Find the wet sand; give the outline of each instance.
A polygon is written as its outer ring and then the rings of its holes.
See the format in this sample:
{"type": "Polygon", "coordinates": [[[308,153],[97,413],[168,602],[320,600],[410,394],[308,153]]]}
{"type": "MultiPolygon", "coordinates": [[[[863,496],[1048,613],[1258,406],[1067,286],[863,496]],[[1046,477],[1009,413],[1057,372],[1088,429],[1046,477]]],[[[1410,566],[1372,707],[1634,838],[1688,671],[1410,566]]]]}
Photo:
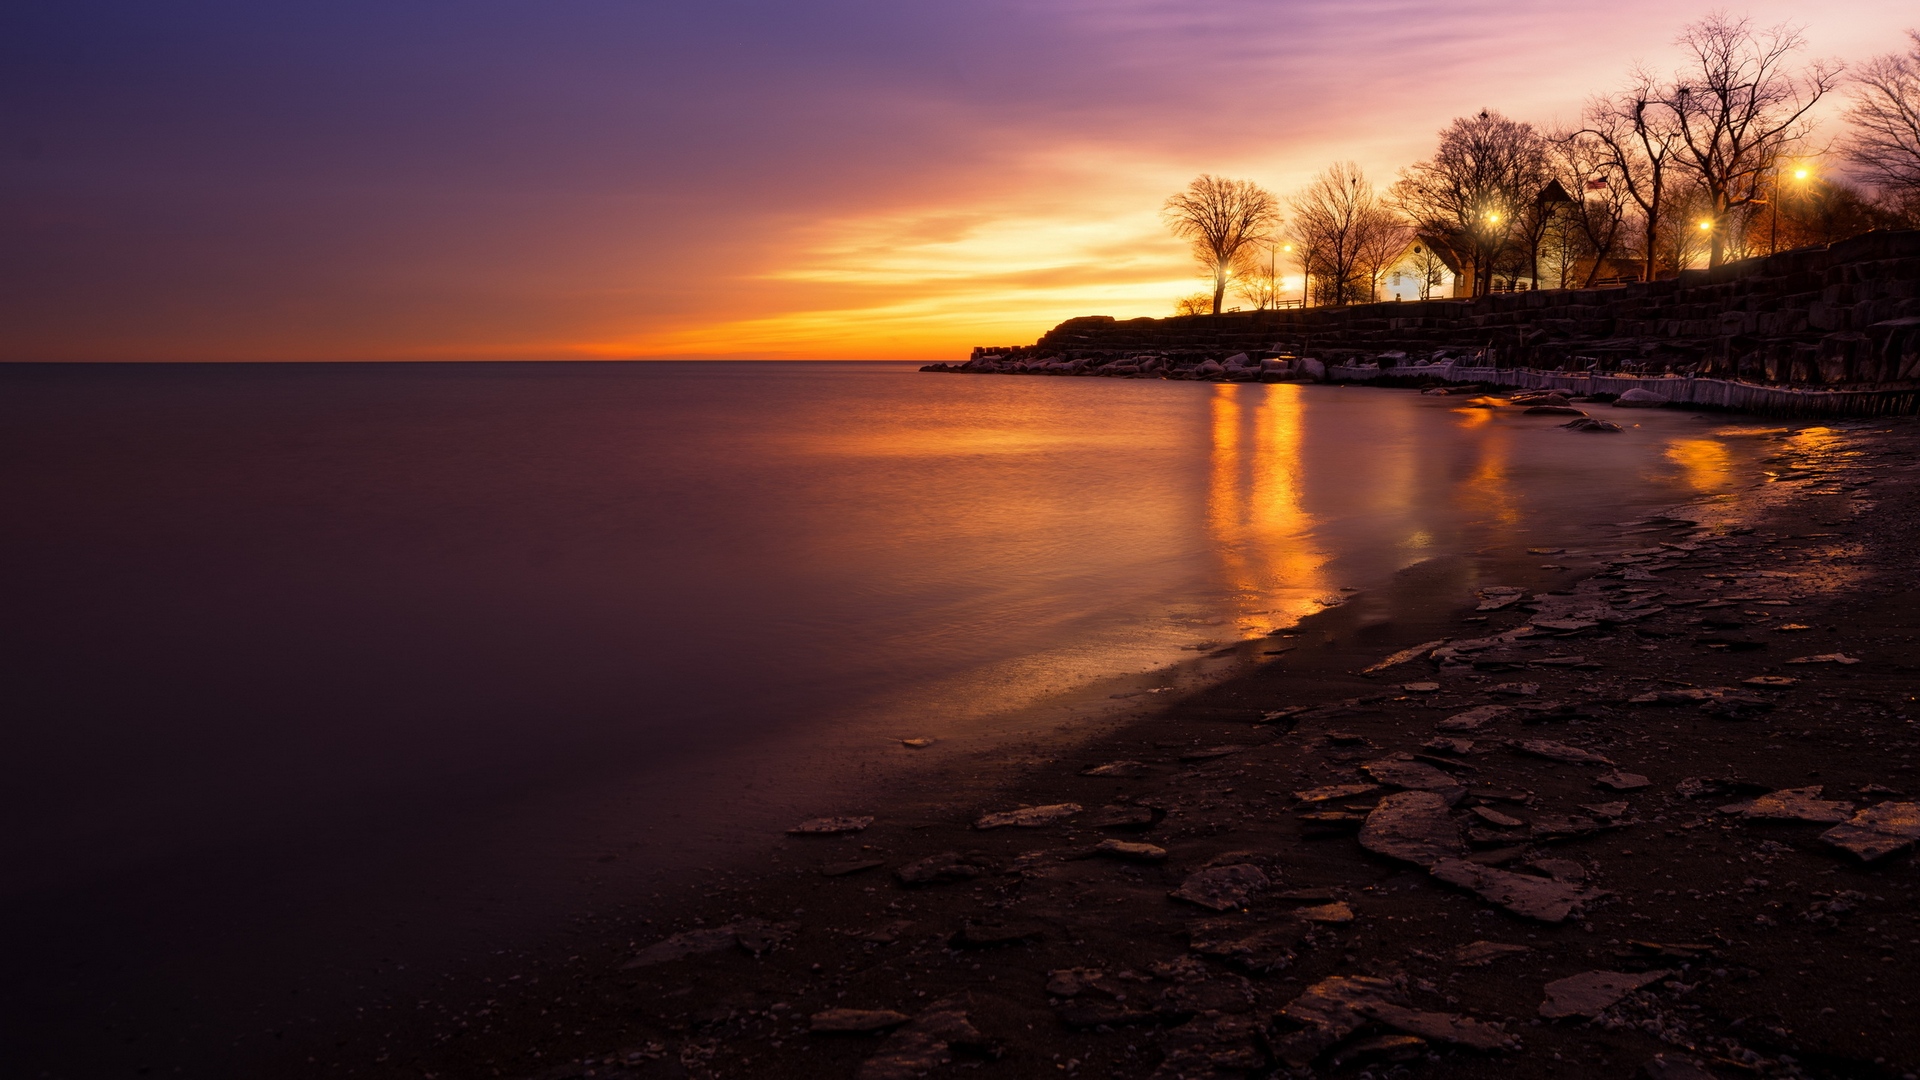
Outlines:
{"type": "Polygon", "coordinates": [[[756,867],[713,873],[683,894],[640,897],[579,920],[555,949],[500,955],[414,999],[365,1001],[362,1023],[288,1054],[287,1075],[576,1077],[1243,1076],[1273,1075],[1902,1077],[1920,1068],[1917,879],[1907,850],[1866,862],[1822,839],[1836,822],[1873,807],[1886,820],[1916,796],[1915,588],[1920,566],[1920,423],[1883,422],[1772,435],[1768,481],[1741,495],[1601,530],[1577,550],[1497,552],[1492,574],[1459,559],[1427,561],[1284,634],[1237,645],[1257,667],[1189,697],[1141,692],[1137,714],[1094,740],[1072,734],[943,758],[937,743],[910,783],[849,797],[838,812],[874,821],[846,835],[768,836],[756,867]],[[1065,803],[1080,808],[1039,826],[974,827],[983,815],[1065,803]],[[816,1016],[837,1009],[897,1012],[817,1021],[881,1028],[869,1034],[810,1033],[816,1016]]]}

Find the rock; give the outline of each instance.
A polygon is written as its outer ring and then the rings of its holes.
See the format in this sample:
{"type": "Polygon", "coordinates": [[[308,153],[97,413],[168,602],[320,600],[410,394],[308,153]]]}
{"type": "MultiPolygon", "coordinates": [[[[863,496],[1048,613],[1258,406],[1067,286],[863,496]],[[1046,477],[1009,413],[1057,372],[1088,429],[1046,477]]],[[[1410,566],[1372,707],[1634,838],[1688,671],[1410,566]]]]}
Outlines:
{"type": "Polygon", "coordinates": [[[1253,748],[1245,745],[1227,745],[1189,750],[1179,755],[1179,760],[1184,763],[1191,763],[1212,760],[1244,752],[1253,748]]]}
{"type": "Polygon", "coordinates": [[[1532,876],[1518,874],[1457,859],[1445,859],[1429,867],[1429,872],[1437,879],[1475,892],[1483,898],[1523,917],[1550,923],[1560,923],[1586,902],[1605,894],[1600,892],[1532,876]]]}
{"type": "Polygon", "coordinates": [[[1272,881],[1256,866],[1240,863],[1201,870],[1187,877],[1180,887],[1169,894],[1174,898],[1216,911],[1224,911],[1244,908],[1254,894],[1269,887],[1272,881]]]}
{"type": "Polygon", "coordinates": [[[1651,408],[1668,404],[1669,399],[1661,395],[1645,389],[1636,387],[1621,394],[1613,403],[1615,407],[1626,408],[1651,408]]]}
{"type": "Polygon", "coordinates": [[[858,1070],[855,1080],[915,1080],[933,1068],[952,1062],[951,1048],[955,1045],[984,1046],[987,1042],[968,1020],[966,995],[933,1002],[907,1025],[896,1030],[858,1070]]]}
{"type": "Polygon", "coordinates": [[[1819,786],[1797,789],[1785,789],[1757,797],[1744,807],[1741,816],[1756,820],[1777,820],[1835,824],[1847,821],[1853,815],[1853,804],[1849,802],[1824,800],[1820,798],[1823,788],[1819,786]]]}
{"type": "Polygon", "coordinates": [[[1254,1001],[1251,985],[1241,976],[1208,977],[1178,984],[1161,995],[1160,1010],[1170,1016],[1185,1017],[1198,1013],[1245,1013],[1251,1011],[1254,1001]]]}
{"type": "Polygon", "coordinates": [[[1082,776],[1095,776],[1129,778],[1136,778],[1146,775],[1150,770],[1146,764],[1136,761],[1117,761],[1103,765],[1094,766],[1081,770],[1082,776]]]}
{"type": "Polygon", "coordinates": [[[1441,687],[1439,682],[1425,681],[1402,684],[1400,688],[1410,693],[1431,693],[1439,691],[1441,687]]]}
{"type": "Polygon", "coordinates": [[[1390,1034],[1362,1040],[1348,1046],[1332,1056],[1329,1063],[1333,1069],[1340,1070],[1351,1064],[1368,1063],[1392,1064],[1417,1061],[1427,1054],[1428,1041],[1416,1036],[1400,1034],[1390,1034]]]}
{"type": "Polygon", "coordinates": [[[1525,409],[1525,415],[1568,415],[1582,417],[1587,415],[1584,411],[1568,405],[1540,404],[1525,409]]]}
{"type": "Polygon", "coordinates": [[[1411,1035],[1488,1051],[1505,1047],[1508,1038],[1498,1026],[1451,1014],[1426,1012],[1405,1007],[1394,1000],[1394,984],[1384,979],[1354,976],[1339,976],[1318,981],[1280,1011],[1280,1016],[1302,1028],[1274,1041],[1274,1051],[1284,1064],[1295,1069],[1307,1069],[1320,1055],[1369,1023],[1377,1023],[1411,1035]]]}
{"type": "Polygon", "coordinates": [[[1203,920],[1188,926],[1189,947],[1195,952],[1224,959],[1254,973],[1269,973],[1287,968],[1294,960],[1294,948],[1304,934],[1306,928],[1298,924],[1251,926],[1236,918],[1203,920]]]}
{"type": "Polygon", "coordinates": [[[1511,707],[1498,705],[1484,705],[1451,716],[1436,725],[1437,730],[1456,733],[1476,732],[1512,712],[1511,707]]]}
{"type": "Polygon", "coordinates": [[[716,953],[737,946],[757,956],[790,938],[795,924],[771,924],[761,919],[745,919],[719,927],[697,929],[673,935],[642,950],[621,967],[624,971],[657,965],[691,956],[716,953]]]}
{"type": "Polygon", "coordinates": [[[1475,806],[1470,808],[1470,812],[1485,822],[1500,828],[1526,828],[1527,822],[1484,806],[1475,806]]]}
{"type": "Polygon", "coordinates": [[[905,885],[926,885],[970,880],[991,871],[993,865],[984,855],[947,851],[926,858],[895,870],[897,878],[905,885]]]}
{"type": "Polygon", "coordinates": [[[1601,819],[1615,819],[1623,817],[1629,812],[1630,806],[1626,801],[1614,801],[1605,803],[1593,804],[1584,804],[1579,808],[1601,819]]]}
{"type": "Polygon", "coordinates": [[[1612,789],[1622,791],[1638,790],[1649,786],[1651,782],[1646,776],[1622,771],[1613,771],[1596,778],[1596,785],[1605,786],[1612,789]]]}
{"type": "Polygon", "coordinates": [[[1582,417],[1561,425],[1564,428],[1579,432],[1602,433],[1619,433],[1624,430],[1620,425],[1607,421],[1586,417],[1582,417]]]}
{"type": "Polygon", "coordinates": [[[1834,653],[1801,657],[1790,659],[1785,663],[1794,664],[1804,664],[1831,663],[1841,665],[1852,665],[1860,663],[1858,659],[1849,657],[1841,653],[1834,653]]]}
{"type": "Polygon", "coordinates": [[[1484,967],[1503,957],[1526,953],[1532,950],[1527,946],[1507,944],[1481,940],[1456,948],[1449,958],[1455,967],[1484,967]]]}
{"type": "Polygon", "coordinates": [[[855,935],[858,940],[875,944],[891,944],[896,942],[915,925],[914,920],[895,920],[855,935]]]}
{"type": "Polygon", "coordinates": [[[1106,979],[1105,972],[1099,969],[1083,968],[1050,970],[1044,992],[1055,997],[1072,998],[1087,990],[1100,988],[1106,979]]]}
{"type": "Polygon", "coordinates": [[[953,948],[991,948],[1038,941],[1044,934],[1045,928],[1038,923],[1028,922],[990,922],[976,923],[968,920],[960,930],[950,938],[949,943],[953,948]]]}
{"type": "Polygon", "coordinates": [[[1717,1076],[1698,1061],[1658,1054],[1654,1058],[1645,1063],[1637,1075],[1642,1080],[1717,1080],[1717,1076]]]}
{"type": "Polygon", "coordinates": [[[1860,811],[1847,821],[1824,832],[1820,837],[1824,842],[1853,854],[1864,862],[1871,862],[1911,847],[1920,837],[1920,803],[1904,802],[1888,802],[1860,811]]]}
{"type": "Polygon", "coordinates": [[[1359,843],[1366,849],[1382,856],[1423,866],[1458,855],[1461,845],[1459,826],[1449,814],[1447,801],[1440,795],[1429,791],[1407,791],[1388,796],[1367,816],[1359,834],[1359,843]]]}
{"type": "Polygon", "coordinates": [[[812,1014],[809,1031],[816,1033],[841,1033],[864,1034],[887,1030],[908,1022],[911,1018],[905,1014],[889,1010],[864,1010],[837,1008],[812,1014]]]}
{"type": "Polygon", "coordinates": [[[1308,922],[1328,924],[1341,924],[1353,922],[1356,916],[1349,904],[1341,901],[1337,901],[1332,903],[1298,909],[1293,912],[1294,916],[1308,922]]]}
{"type": "Polygon", "coordinates": [[[1388,759],[1364,764],[1360,767],[1375,780],[1383,784],[1399,788],[1428,791],[1446,791],[1461,787],[1460,781],[1442,770],[1420,762],[1388,759]]]}
{"type": "Polygon", "coordinates": [[[1113,839],[1105,839],[1092,849],[1095,855],[1137,862],[1162,862],[1168,857],[1165,849],[1151,844],[1126,842],[1113,839]]]}
{"type": "Polygon", "coordinates": [[[1597,765],[1614,765],[1612,761],[1604,756],[1565,744],[1548,740],[1519,740],[1509,745],[1519,752],[1546,759],[1570,764],[1597,765]]]}
{"type": "Polygon", "coordinates": [[[1447,644],[1445,639],[1428,642],[1398,651],[1362,671],[1361,675],[1371,675],[1387,669],[1413,660],[1447,644]]]}
{"type": "Polygon", "coordinates": [[[1422,748],[1432,753],[1454,755],[1465,755],[1471,752],[1476,744],[1473,740],[1443,737],[1436,737],[1422,744],[1422,748]]]}
{"type": "Polygon", "coordinates": [[[1524,597],[1525,593],[1523,589],[1508,587],[1488,587],[1480,590],[1477,594],[1482,602],[1475,609],[1480,612],[1488,612],[1501,610],[1517,602],[1524,597]]]}
{"type": "Polygon", "coordinates": [[[884,860],[874,859],[855,859],[824,864],[820,869],[822,876],[834,877],[845,876],[884,866],[884,860]]]}
{"type": "Polygon", "coordinates": [[[1541,688],[1540,684],[1515,682],[1498,684],[1490,688],[1490,692],[1498,695],[1512,697],[1532,697],[1538,695],[1541,688]]]}
{"type": "Polygon", "coordinates": [[[1195,1018],[1168,1033],[1164,1041],[1165,1058],[1148,1080],[1201,1080],[1242,1075],[1265,1067],[1268,1060],[1262,1048],[1261,1023],[1243,1016],[1210,1015],[1195,1018]]]}
{"type": "Polygon", "coordinates": [[[974,829],[987,830],[1005,827],[1019,827],[1032,828],[1053,825],[1081,812],[1082,807],[1074,802],[1020,808],[1006,812],[986,814],[973,823],[974,829]]]}
{"type": "Polygon", "coordinates": [[[802,822],[786,831],[791,835],[834,835],[860,832],[869,827],[876,819],[871,816],[840,816],[815,818],[802,822]]]}
{"type": "Polygon", "coordinates": [[[1529,864],[1557,881],[1570,884],[1581,884],[1587,879],[1587,869],[1579,863],[1572,860],[1564,859],[1544,858],[1531,860],[1529,864]]]}
{"type": "Polygon", "coordinates": [[[1769,687],[1788,687],[1796,685],[1800,680],[1788,677],[1769,675],[1760,675],[1741,680],[1746,685],[1769,687]]]}
{"type": "Polygon", "coordinates": [[[1087,826],[1096,828],[1137,830],[1149,828],[1156,823],[1158,816],[1152,808],[1144,806],[1108,805],[1094,812],[1085,822],[1087,826]]]}
{"type": "Polygon", "coordinates": [[[935,743],[935,739],[924,737],[918,737],[914,738],[900,739],[902,745],[908,748],[919,749],[930,747],[935,743]]]}
{"type": "Polygon", "coordinates": [[[1293,797],[1301,802],[1311,804],[1332,801],[1369,794],[1381,790],[1379,784],[1361,784],[1357,783],[1326,786],[1293,792],[1293,797]]]}
{"type": "Polygon", "coordinates": [[[1538,1010],[1542,1017],[1556,1019],[1574,1016],[1591,1018],[1615,1004],[1629,993],[1672,976],[1676,973],[1666,968],[1642,973],[1627,973],[1607,971],[1590,971],[1551,982],[1545,986],[1546,998],[1538,1010]]]}

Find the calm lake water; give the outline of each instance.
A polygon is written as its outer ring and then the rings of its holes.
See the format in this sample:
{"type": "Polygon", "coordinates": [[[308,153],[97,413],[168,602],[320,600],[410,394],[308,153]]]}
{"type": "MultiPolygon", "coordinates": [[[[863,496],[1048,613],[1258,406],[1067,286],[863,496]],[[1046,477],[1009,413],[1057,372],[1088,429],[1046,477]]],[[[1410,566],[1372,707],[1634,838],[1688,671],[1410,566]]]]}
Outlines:
{"type": "Polygon", "coordinates": [[[6,741],[0,786],[0,899],[11,975],[0,1010],[20,1060],[147,1062],[163,1073],[219,1044],[245,1048],[297,1023],[323,1023],[325,987],[374,985],[553,928],[569,914],[669,886],[679,868],[758,847],[796,815],[845,809],[868,779],[912,756],[892,739],[932,735],[951,753],[1030,729],[1036,704],[1082,689],[1161,685],[1159,671],[1217,645],[1264,634],[1424,559],[1582,540],[1590,523],[1617,522],[1749,482],[1751,445],[1685,413],[1607,411],[1637,426],[1617,437],[1570,433],[1555,418],[1500,414],[1409,391],[918,374],[908,365],[788,363],[0,367],[0,555],[4,555],[6,741]]]}

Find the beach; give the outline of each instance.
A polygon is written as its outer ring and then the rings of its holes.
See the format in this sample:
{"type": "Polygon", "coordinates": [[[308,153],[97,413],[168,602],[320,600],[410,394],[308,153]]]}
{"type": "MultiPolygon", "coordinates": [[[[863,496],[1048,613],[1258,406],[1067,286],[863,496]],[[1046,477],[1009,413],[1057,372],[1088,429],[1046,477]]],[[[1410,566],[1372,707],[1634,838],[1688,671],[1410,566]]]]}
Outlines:
{"type": "Polygon", "coordinates": [[[1283,634],[1236,647],[1260,654],[1248,673],[1170,702],[1148,694],[1130,721],[1091,741],[1071,732],[956,758],[904,785],[848,798],[837,835],[765,835],[758,865],[706,876],[695,889],[576,925],[567,949],[496,957],[484,974],[417,1001],[369,1003],[366,1022],[314,1056],[315,1075],[596,1077],[1189,1076],[1303,1075],[1560,1076],[1907,1076],[1920,1060],[1909,1007],[1920,987],[1895,957],[1918,935],[1908,839],[1860,846],[1873,821],[1899,822],[1916,792],[1913,655],[1918,427],[1907,421],[1775,430],[1759,481],[1738,496],[1614,525],[1578,548],[1507,551],[1485,575],[1425,562],[1283,634]]]}

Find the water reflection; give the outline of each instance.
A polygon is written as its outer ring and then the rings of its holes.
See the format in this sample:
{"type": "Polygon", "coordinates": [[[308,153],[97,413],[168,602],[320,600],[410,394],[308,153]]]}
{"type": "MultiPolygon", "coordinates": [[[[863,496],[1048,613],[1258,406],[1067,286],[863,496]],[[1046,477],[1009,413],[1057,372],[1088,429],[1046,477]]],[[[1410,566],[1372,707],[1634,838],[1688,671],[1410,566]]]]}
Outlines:
{"type": "Polygon", "coordinates": [[[1289,625],[1322,606],[1315,600],[1331,588],[1325,574],[1327,556],[1313,545],[1316,520],[1302,505],[1301,481],[1304,412],[1303,389],[1296,385],[1220,386],[1212,388],[1207,527],[1237,624],[1246,632],[1263,633],[1289,625]]]}
{"type": "Polygon", "coordinates": [[[1681,466],[1683,479],[1696,491],[1704,493],[1716,493],[1726,490],[1733,480],[1733,457],[1726,444],[1714,438],[1684,438],[1675,440],[1666,448],[1665,457],[1681,466]]]}

